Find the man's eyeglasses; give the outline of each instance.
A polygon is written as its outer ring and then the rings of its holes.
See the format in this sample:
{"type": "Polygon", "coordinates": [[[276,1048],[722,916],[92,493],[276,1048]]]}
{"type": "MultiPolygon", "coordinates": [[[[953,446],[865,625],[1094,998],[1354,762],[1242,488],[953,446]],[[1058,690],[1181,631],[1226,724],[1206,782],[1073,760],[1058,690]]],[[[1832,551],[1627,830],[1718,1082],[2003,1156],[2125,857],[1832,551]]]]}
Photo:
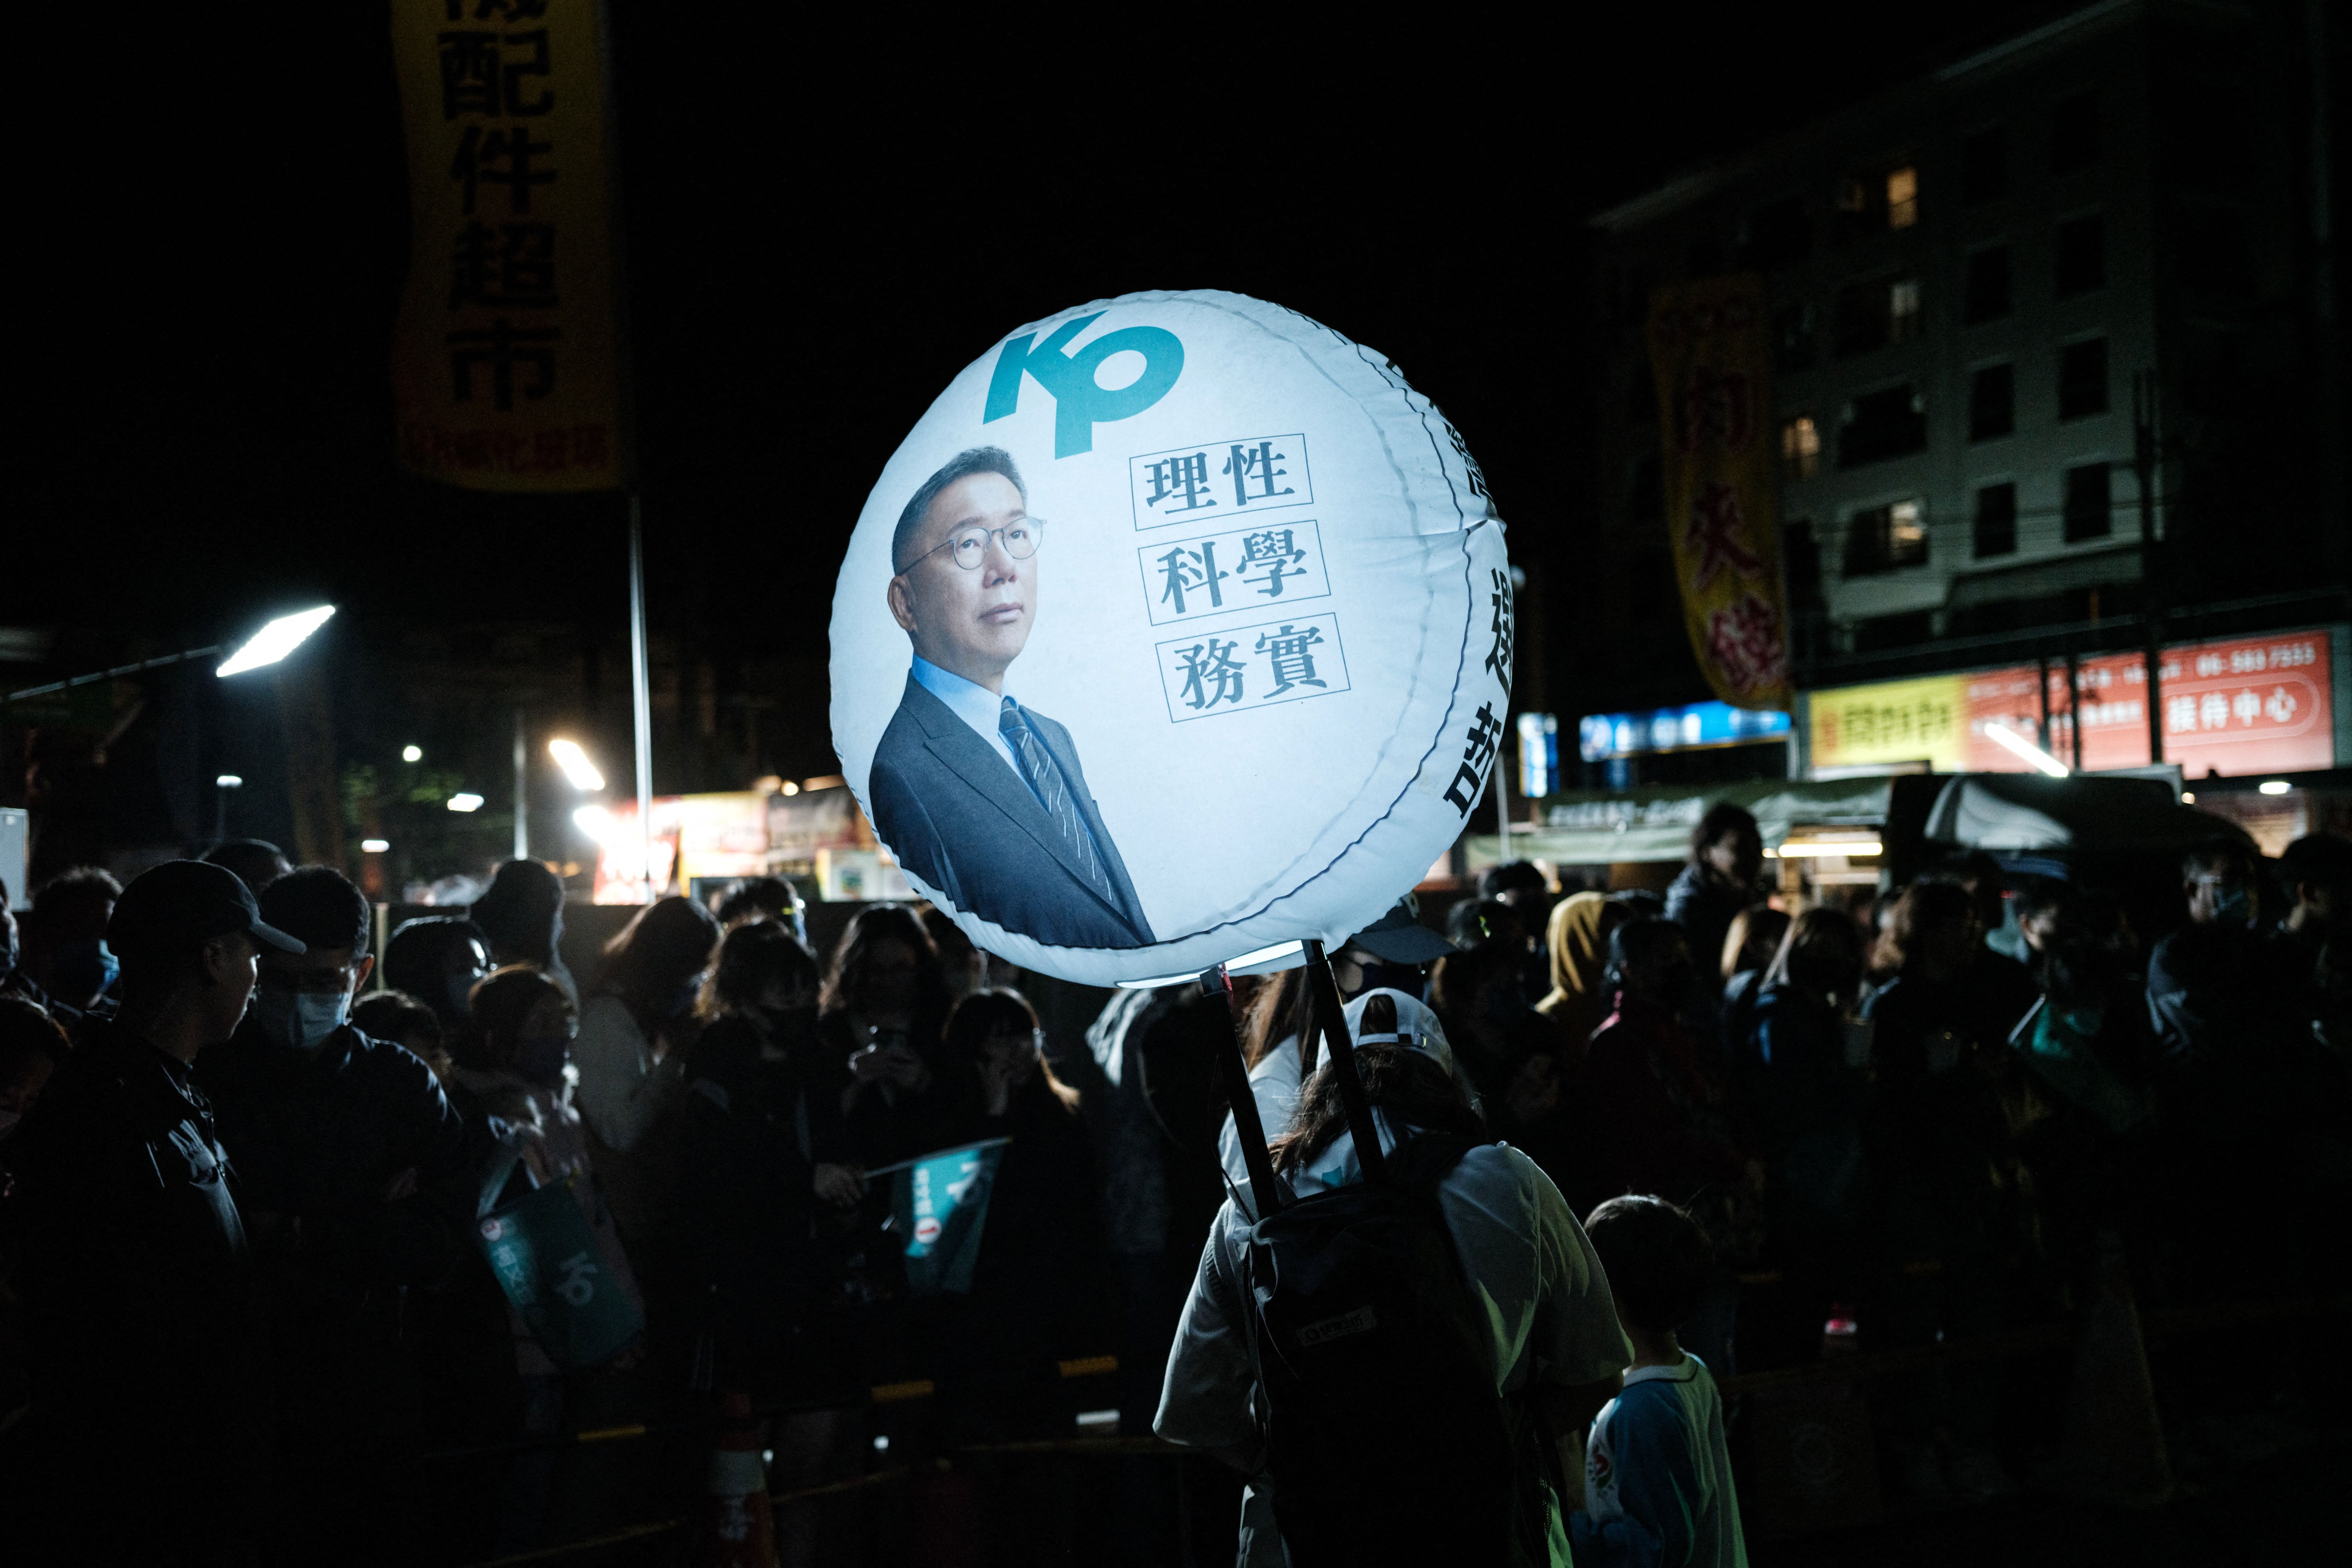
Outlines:
{"type": "Polygon", "coordinates": [[[904,575],[939,550],[952,549],[955,565],[966,570],[977,570],[986,557],[992,538],[1000,538],[1006,554],[1015,560],[1032,558],[1040,545],[1045,519],[1031,517],[994,528],[974,524],[951,534],[949,538],[898,569],[898,575],[904,575]]]}

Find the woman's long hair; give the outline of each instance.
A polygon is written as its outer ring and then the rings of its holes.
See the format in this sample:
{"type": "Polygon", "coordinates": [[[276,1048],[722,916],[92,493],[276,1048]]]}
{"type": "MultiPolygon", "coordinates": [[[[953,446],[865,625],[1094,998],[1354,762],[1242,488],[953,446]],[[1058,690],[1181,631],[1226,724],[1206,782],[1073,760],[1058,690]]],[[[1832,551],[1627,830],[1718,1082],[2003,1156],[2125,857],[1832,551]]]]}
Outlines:
{"type": "Polygon", "coordinates": [[[458,1066],[473,1071],[498,1072],[511,1071],[525,1020],[541,1001],[552,996],[569,1016],[572,1006],[562,988],[534,965],[516,964],[501,967],[477,983],[470,994],[470,1018],[455,1040],[451,1055],[458,1066]]]}
{"type": "MultiPolygon", "coordinates": [[[[990,1038],[1001,1035],[1039,1040],[1041,1024],[1034,1009],[1022,993],[1010,988],[986,988],[968,994],[958,1001],[947,1021],[942,1040],[947,1058],[976,1072],[990,1038]]],[[[1066,1110],[1074,1113],[1079,1109],[1080,1092],[1058,1079],[1040,1051],[1037,1067],[1051,1092],[1066,1110]]]]}
{"type": "Polygon", "coordinates": [[[1247,1006],[1243,1027],[1243,1048],[1245,1066],[1253,1069],[1286,1039],[1299,1040],[1307,1038],[1312,1019],[1311,996],[1306,982],[1307,969],[1302,966],[1261,979],[1247,1006]]]}
{"type": "MultiPolygon", "coordinates": [[[[1486,1130],[1455,1078],[1432,1056],[1409,1046],[1376,1042],[1355,1047],[1352,1055],[1369,1105],[1386,1112],[1391,1122],[1421,1130],[1458,1133],[1482,1144],[1489,1140],[1486,1130]]],[[[1304,1087],[1290,1129],[1271,1142],[1275,1168],[1280,1173],[1304,1167],[1323,1153],[1349,1126],[1338,1080],[1328,1059],[1304,1087]]]]}
{"type": "Polygon", "coordinates": [[[820,996],[820,1009],[828,1014],[857,1004],[865,967],[875,946],[886,941],[896,940],[907,945],[916,959],[916,1013],[944,1011],[946,987],[937,948],[919,917],[908,904],[878,904],[867,906],[852,918],[834,950],[820,996]]]}
{"type": "Polygon", "coordinates": [[[1872,955],[1872,967],[1880,974],[1890,975],[1905,969],[1922,954],[1934,936],[1965,925],[1976,917],[1973,902],[1966,889],[1948,882],[1922,880],[1912,883],[1896,901],[1872,955]]]}
{"type": "Polygon", "coordinates": [[[649,1035],[663,1020],[656,1014],[662,1003],[709,966],[721,936],[715,917],[698,903],[682,896],[668,894],[645,908],[604,947],[599,989],[621,998],[640,1028],[649,1035]]]}
{"type": "Polygon", "coordinates": [[[765,920],[740,925],[726,935],[698,1007],[702,1017],[711,1019],[745,1014],[759,1008],[767,990],[778,981],[804,988],[814,996],[821,981],[816,959],[784,924],[765,920]]]}
{"type": "Polygon", "coordinates": [[[1790,987],[1834,1003],[1851,999],[1864,970],[1864,946],[1861,929],[1848,914],[1832,907],[1820,904],[1803,911],[1789,926],[1760,983],[1762,990],[1790,987]]]}

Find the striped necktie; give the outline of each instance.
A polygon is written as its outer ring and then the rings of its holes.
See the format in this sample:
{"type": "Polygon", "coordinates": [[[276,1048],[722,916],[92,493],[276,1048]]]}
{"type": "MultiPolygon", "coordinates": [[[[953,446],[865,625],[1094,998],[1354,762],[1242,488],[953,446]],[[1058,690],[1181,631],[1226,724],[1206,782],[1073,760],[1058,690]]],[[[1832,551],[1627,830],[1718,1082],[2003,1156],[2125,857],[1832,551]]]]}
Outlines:
{"type": "Polygon", "coordinates": [[[1017,703],[1009,696],[1003,698],[1000,713],[1000,731],[1017,759],[1024,777],[1046,811],[1071,856],[1094,891],[1115,908],[1119,906],[1092,839],[1079,815],[1063,776],[1040,737],[1026,721],[1017,703]]]}

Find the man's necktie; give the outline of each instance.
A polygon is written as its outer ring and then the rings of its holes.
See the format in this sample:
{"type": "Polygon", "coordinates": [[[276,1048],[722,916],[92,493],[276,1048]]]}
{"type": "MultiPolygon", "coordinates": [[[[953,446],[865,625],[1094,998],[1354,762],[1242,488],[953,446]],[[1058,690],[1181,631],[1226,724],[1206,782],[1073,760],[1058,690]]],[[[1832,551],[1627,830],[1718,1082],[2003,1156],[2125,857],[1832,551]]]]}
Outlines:
{"type": "Polygon", "coordinates": [[[1091,888],[1115,907],[1118,904],[1094,843],[1081,818],[1060,771],[1042,740],[1027,724],[1017,703],[1009,696],[1003,699],[1000,713],[1000,731],[1018,760],[1023,772],[1091,888]]]}

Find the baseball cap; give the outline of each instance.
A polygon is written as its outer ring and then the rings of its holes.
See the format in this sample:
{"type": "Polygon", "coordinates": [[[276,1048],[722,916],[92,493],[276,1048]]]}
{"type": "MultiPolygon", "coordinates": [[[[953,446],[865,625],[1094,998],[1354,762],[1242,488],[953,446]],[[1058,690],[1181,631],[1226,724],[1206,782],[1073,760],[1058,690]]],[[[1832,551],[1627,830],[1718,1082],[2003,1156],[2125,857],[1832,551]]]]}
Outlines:
{"type": "Polygon", "coordinates": [[[1418,900],[1409,893],[1375,924],[1351,936],[1348,945],[1361,947],[1388,963],[1404,966],[1424,966],[1458,949],[1442,935],[1422,925],[1418,918],[1418,900]]]}
{"type": "Polygon", "coordinates": [[[215,936],[243,931],[263,945],[297,956],[307,950],[303,942],[263,922],[254,895],[241,877],[224,867],[202,862],[182,860],[164,862],[132,879],[115,904],[107,931],[108,945],[116,954],[135,963],[138,957],[196,946],[215,936]]]}

